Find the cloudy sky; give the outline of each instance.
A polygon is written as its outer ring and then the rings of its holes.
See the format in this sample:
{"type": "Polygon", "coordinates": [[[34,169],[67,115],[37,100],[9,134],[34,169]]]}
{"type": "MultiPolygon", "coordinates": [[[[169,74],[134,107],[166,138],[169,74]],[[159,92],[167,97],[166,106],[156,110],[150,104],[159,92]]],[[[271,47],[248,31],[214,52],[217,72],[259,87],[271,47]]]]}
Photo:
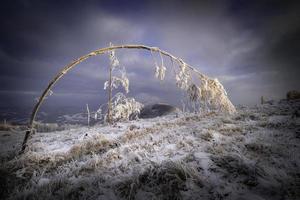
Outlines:
{"type": "MultiPolygon", "coordinates": [[[[179,57],[209,76],[218,78],[225,87],[231,99],[234,104],[257,104],[262,95],[269,99],[277,99],[284,98],[287,91],[293,89],[300,89],[299,47],[300,43],[300,4],[292,1],[281,1],[277,0],[267,1],[252,1],[232,0],[216,1],[212,0],[202,1],[119,1],[110,0],[62,1],[7,0],[1,3],[0,12],[1,17],[0,48],[0,107],[33,106],[35,101],[51,79],[61,68],[73,60],[93,50],[108,46],[111,41],[114,45],[123,44],[142,44],[159,47],[179,57]]],[[[87,102],[95,107],[106,99],[106,94],[103,90],[103,83],[107,78],[108,56],[102,55],[90,59],[79,65],[62,79],[53,90],[54,94],[46,100],[46,106],[78,106],[84,107],[87,102]]],[[[165,82],[160,82],[154,79],[154,63],[149,53],[135,50],[121,50],[116,52],[121,64],[127,68],[130,81],[130,95],[144,102],[170,102],[174,104],[178,104],[181,92],[177,90],[172,79],[170,70],[168,67],[169,76],[165,82]]]]}

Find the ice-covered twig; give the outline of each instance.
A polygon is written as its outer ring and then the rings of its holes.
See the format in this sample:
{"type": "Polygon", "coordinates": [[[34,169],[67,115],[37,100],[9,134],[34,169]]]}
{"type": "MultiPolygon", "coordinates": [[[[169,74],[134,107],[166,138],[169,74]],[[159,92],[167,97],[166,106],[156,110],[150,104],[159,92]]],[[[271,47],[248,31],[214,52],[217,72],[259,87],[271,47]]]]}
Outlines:
{"type": "Polygon", "coordinates": [[[87,114],[87,121],[89,127],[90,121],[90,112],[88,104],[86,104],[87,114]]]}

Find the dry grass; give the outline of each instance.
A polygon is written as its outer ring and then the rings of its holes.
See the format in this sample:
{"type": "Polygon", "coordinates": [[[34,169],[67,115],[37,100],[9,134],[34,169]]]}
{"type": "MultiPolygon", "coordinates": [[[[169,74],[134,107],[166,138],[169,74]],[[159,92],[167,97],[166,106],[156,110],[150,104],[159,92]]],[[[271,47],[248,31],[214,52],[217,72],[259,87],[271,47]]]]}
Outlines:
{"type": "Polygon", "coordinates": [[[225,146],[224,144],[216,144],[212,147],[213,146],[208,146],[206,150],[204,151],[213,155],[224,155],[226,151],[225,146]]]}
{"type": "Polygon", "coordinates": [[[79,126],[78,125],[74,125],[68,124],[60,125],[56,123],[45,123],[36,121],[35,120],[34,125],[36,132],[51,132],[67,130],[71,128],[75,128],[79,126]]]}
{"type": "MultiPolygon", "coordinates": [[[[150,128],[150,127],[142,129],[138,129],[128,130],[119,138],[122,143],[128,143],[129,141],[131,142],[137,140],[155,133],[160,133],[158,132],[167,126],[164,124],[158,124],[160,125],[156,125],[150,128]]],[[[168,126],[170,126],[169,124],[168,126]]]]}
{"type": "Polygon", "coordinates": [[[259,155],[261,157],[268,157],[272,155],[277,155],[281,157],[285,155],[286,152],[282,152],[278,147],[279,146],[273,146],[268,144],[264,144],[259,142],[253,142],[245,144],[245,146],[249,153],[251,153],[255,155],[259,155]]]}
{"type": "Polygon", "coordinates": [[[6,131],[17,130],[24,129],[25,126],[17,125],[7,122],[4,123],[3,121],[1,124],[0,122],[0,131],[6,131]]]}
{"type": "Polygon", "coordinates": [[[297,181],[297,156],[295,147],[297,139],[293,138],[291,132],[280,134],[282,138],[273,138],[277,133],[272,130],[257,127],[257,122],[246,123],[239,121],[237,125],[230,119],[219,115],[203,119],[191,116],[186,121],[186,116],[167,122],[155,122],[154,126],[146,128],[132,126],[124,127],[120,126],[125,133],[120,134],[117,139],[120,143],[109,141],[102,135],[89,139],[81,140],[66,153],[51,155],[39,155],[32,152],[27,152],[17,161],[11,162],[9,171],[0,171],[0,181],[4,183],[4,187],[6,191],[0,190],[3,195],[10,193],[14,199],[93,199],[117,195],[116,199],[193,199],[231,199],[236,194],[256,194],[261,197],[265,197],[274,192],[284,198],[293,199],[299,197],[297,181]],[[45,179],[50,178],[42,185],[37,185],[39,178],[45,179]],[[163,162],[167,159],[179,159],[180,161],[171,161],[163,162]],[[229,131],[234,137],[224,137],[229,131]],[[239,131],[252,133],[246,136],[239,131]],[[183,126],[179,126],[176,122],[182,122],[183,126]],[[157,153],[162,161],[157,160],[157,153]],[[10,186],[15,191],[8,191],[10,186]],[[273,133],[267,138],[269,131],[273,133]],[[217,177],[218,184],[214,183],[217,177]],[[279,153],[285,151],[284,155],[279,153]],[[283,148],[278,148],[280,144],[283,148]],[[288,156],[292,158],[284,159],[288,156]]]}
{"type": "Polygon", "coordinates": [[[243,132],[243,128],[232,124],[231,123],[229,127],[229,125],[225,125],[218,129],[218,130],[222,135],[227,136],[231,136],[235,135],[240,134],[243,132]]]}
{"type": "Polygon", "coordinates": [[[238,178],[240,182],[250,187],[256,186],[258,183],[258,178],[264,176],[265,176],[265,174],[264,170],[260,168],[256,165],[253,165],[249,163],[247,163],[241,158],[237,156],[231,155],[226,155],[222,156],[212,156],[211,158],[214,163],[218,167],[217,170],[221,170],[225,175],[228,180],[234,179],[238,178]]]}
{"type": "Polygon", "coordinates": [[[13,127],[10,125],[5,123],[1,123],[0,126],[0,131],[8,131],[13,127]]]}
{"type": "Polygon", "coordinates": [[[92,139],[85,141],[82,143],[75,145],[68,151],[67,156],[67,157],[72,158],[80,158],[81,156],[93,153],[101,154],[107,151],[107,150],[115,147],[119,145],[118,144],[114,142],[107,140],[104,136],[100,135],[98,136],[97,136],[92,139]]]}
{"type": "Polygon", "coordinates": [[[213,131],[211,130],[206,130],[205,132],[200,135],[200,138],[206,141],[211,141],[213,138],[213,131]]]}
{"type": "Polygon", "coordinates": [[[35,152],[29,151],[22,155],[15,158],[10,161],[5,163],[6,170],[13,171],[17,171],[22,168],[23,170],[20,174],[23,178],[27,178],[31,177],[34,172],[40,169],[44,169],[50,171],[64,164],[69,162],[74,159],[79,159],[86,155],[92,155],[93,153],[102,154],[110,149],[117,147],[118,145],[116,142],[107,140],[103,135],[99,135],[89,140],[84,141],[73,146],[69,151],[65,153],[47,154],[40,154],[35,152]]]}
{"type": "Polygon", "coordinates": [[[130,179],[120,182],[115,186],[115,190],[118,195],[123,198],[128,199],[135,199],[138,190],[150,192],[154,194],[157,199],[182,199],[180,191],[184,191],[187,187],[186,182],[190,180],[198,187],[203,187],[203,182],[201,179],[197,170],[181,162],[167,161],[159,165],[156,164],[149,167],[142,173],[130,179]]]}

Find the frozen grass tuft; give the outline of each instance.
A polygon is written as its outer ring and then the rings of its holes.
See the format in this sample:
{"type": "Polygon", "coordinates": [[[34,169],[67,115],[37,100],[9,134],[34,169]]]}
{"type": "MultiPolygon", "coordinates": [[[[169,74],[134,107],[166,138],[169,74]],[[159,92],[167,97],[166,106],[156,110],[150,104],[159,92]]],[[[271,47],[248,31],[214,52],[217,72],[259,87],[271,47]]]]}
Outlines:
{"type": "Polygon", "coordinates": [[[213,139],[213,135],[212,130],[206,130],[202,135],[201,133],[200,138],[206,141],[211,141],[213,139]]]}
{"type": "Polygon", "coordinates": [[[250,187],[255,187],[258,183],[258,178],[264,176],[265,174],[264,170],[258,167],[257,165],[249,163],[246,163],[245,160],[237,156],[231,155],[225,155],[223,156],[214,156],[213,155],[212,160],[219,169],[220,170],[226,170],[224,171],[223,172],[225,177],[229,180],[238,178],[242,180],[238,181],[250,187]]]}
{"type": "Polygon", "coordinates": [[[138,175],[132,179],[129,179],[119,183],[115,186],[116,190],[120,197],[127,199],[134,199],[138,191],[145,191],[149,192],[154,193],[156,198],[161,199],[182,199],[180,192],[188,189],[186,183],[189,179],[198,187],[203,187],[203,183],[199,175],[197,170],[181,162],[166,161],[160,165],[156,164],[149,167],[142,173],[138,175]]]}
{"type": "Polygon", "coordinates": [[[93,138],[83,142],[75,145],[68,151],[67,156],[67,157],[72,158],[77,158],[77,159],[84,155],[96,153],[97,154],[101,154],[107,151],[112,148],[114,148],[118,145],[117,143],[107,139],[102,135],[100,135],[93,137],[93,138]]]}

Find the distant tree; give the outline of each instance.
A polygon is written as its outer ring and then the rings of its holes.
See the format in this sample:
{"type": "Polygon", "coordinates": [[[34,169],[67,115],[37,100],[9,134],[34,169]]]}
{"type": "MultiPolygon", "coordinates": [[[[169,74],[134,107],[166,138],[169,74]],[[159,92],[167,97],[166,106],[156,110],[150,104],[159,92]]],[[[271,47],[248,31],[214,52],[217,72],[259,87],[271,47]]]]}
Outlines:
{"type": "MultiPolygon", "coordinates": [[[[107,122],[110,123],[112,122],[112,118],[111,114],[112,110],[112,92],[113,88],[119,88],[117,87],[121,84],[125,89],[126,93],[130,92],[129,91],[129,81],[126,74],[126,70],[124,66],[121,70],[119,61],[117,58],[115,54],[115,50],[113,50],[109,52],[110,65],[109,68],[109,80],[105,82],[104,87],[104,89],[108,89],[108,101],[107,122]],[[112,74],[115,69],[119,69],[119,72],[120,70],[122,75],[121,77],[113,76],[112,74]]],[[[109,46],[113,46],[111,42],[109,46]]]]}
{"type": "MultiPolygon", "coordinates": [[[[112,123],[114,121],[122,119],[128,119],[131,113],[135,113],[139,109],[141,108],[141,105],[132,98],[127,99],[125,95],[121,93],[117,93],[114,97],[112,97],[113,89],[117,89],[120,85],[124,88],[126,95],[129,91],[129,80],[127,76],[126,68],[122,65],[120,63],[115,53],[115,50],[111,50],[109,53],[109,58],[110,62],[109,69],[109,78],[104,84],[104,90],[108,90],[108,94],[107,113],[105,118],[108,123],[112,123]],[[120,113],[122,110],[124,114],[120,113]],[[119,76],[116,75],[117,72],[119,76]]],[[[98,109],[96,116],[103,110],[102,109],[98,109]]],[[[113,47],[112,43],[110,43],[110,46],[113,47]]]]}

